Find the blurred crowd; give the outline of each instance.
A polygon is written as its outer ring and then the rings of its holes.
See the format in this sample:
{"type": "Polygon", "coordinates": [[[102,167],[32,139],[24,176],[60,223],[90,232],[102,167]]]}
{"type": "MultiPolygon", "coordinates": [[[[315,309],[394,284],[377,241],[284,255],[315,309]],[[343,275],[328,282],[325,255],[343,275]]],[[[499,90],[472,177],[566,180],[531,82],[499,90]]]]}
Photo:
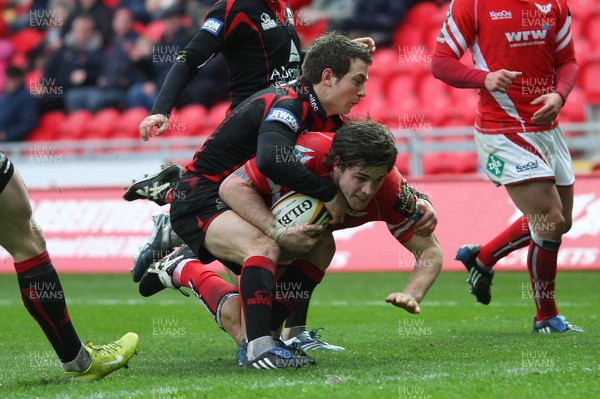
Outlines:
{"type": "MultiPolygon", "coordinates": [[[[216,0],[0,0],[1,18],[0,27],[0,141],[23,141],[37,124],[39,115],[54,110],[69,112],[80,110],[95,112],[105,108],[123,109],[141,107],[150,110],[158,92],[178,52],[184,49],[201,25],[205,15],[216,0]]],[[[316,35],[327,30],[341,30],[351,37],[372,36],[380,48],[392,45],[394,30],[417,0],[289,0],[289,4],[294,11],[295,23],[306,47],[316,35]]],[[[229,96],[227,71],[222,57],[217,57],[204,67],[179,99],[178,108],[190,104],[200,104],[208,108],[220,102],[227,101],[229,96]]]]}

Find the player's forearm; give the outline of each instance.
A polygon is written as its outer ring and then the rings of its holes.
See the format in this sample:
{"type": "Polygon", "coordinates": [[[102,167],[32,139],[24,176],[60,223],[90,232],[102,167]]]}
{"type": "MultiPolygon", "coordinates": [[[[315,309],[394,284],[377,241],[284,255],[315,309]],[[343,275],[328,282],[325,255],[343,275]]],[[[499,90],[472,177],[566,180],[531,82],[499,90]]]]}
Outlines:
{"type": "Polygon", "coordinates": [[[486,71],[470,68],[463,64],[458,59],[448,56],[434,55],[431,62],[431,70],[434,77],[453,87],[462,88],[482,88],[488,71],[486,71]]]}
{"type": "Polygon", "coordinates": [[[166,77],[153,106],[151,114],[161,114],[168,117],[176,102],[180,95],[195,76],[197,74],[193,71],[183,62],[177,62],[174,63],[166,77]]]}
{"type": "Polygon", "coordinates": [[[432,285],[435,281],[441,270],[443,261],[441,249],[438,244],[415,253],[416,257],[416,262],[409,280],[405,288],[402,292],[411,296],[418,302],[420,303],[432,285]]]}
{"type": "Polygon", "coordinates": [[[230,175],[221,185],[219,191],[219,195],[226,204],[241,217],[262,231],[266,233],[275,220],[275,218],[260,195],[249,182],[236,175],[230,175]]]}
{"type": "Polygon", "coordinates": [[[577,78],[578,72],[578,66],[575,60],[573,60],[557,67],[555,74],[556,87],[555,92],[561,96],[565,102],[568,96],[572,90],[575,84],[577,78]]]}

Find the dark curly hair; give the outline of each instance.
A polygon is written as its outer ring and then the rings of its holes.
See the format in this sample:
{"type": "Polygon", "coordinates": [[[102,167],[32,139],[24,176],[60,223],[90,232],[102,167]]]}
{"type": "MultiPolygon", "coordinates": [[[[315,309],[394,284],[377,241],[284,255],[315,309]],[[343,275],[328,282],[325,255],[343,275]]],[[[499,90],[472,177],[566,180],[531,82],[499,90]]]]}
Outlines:
{"type": "Polygon", "coordinates": [[[331,165],[335,162],[341,168],[345,168],[359,165],[364,166],[386,166],[388,171],[392,169],[395,163],[397,155],[397,150],[393,136],[386,126],[370,120],[352,122],[340,128],[336,133],[332,142],[332,146],[327,155],[326,162],[331,165]]]}

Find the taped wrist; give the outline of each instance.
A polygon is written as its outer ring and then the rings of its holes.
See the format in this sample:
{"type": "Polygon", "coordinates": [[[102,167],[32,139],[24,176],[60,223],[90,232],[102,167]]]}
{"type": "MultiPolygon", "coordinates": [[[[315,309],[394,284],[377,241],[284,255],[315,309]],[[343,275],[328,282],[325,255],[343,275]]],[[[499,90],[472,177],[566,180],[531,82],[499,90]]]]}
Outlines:
{"type": "Polygon", "coordinates": [[[272,239],[276,242],[279,242],[279,240],[284,233],[286,229],[286,228],[279,223],[275,218],[269,225],[266,230],[265,233],[268,237],[272,239]]]}

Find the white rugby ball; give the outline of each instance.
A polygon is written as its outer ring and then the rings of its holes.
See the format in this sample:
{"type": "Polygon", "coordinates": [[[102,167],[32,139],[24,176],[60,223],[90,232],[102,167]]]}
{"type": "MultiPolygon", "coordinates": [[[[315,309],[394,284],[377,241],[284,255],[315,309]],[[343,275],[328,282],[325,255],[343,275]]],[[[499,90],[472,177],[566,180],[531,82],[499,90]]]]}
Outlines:
{"type": "Polygon", "coordinates": [[[326,227],[329,223],[331,217],[323,202],[317,199],[295,192],[290,192],[282,197],[271,207],[271,211],[281,225],[285,227],[295,224],[317,224],[326,227]]]}

